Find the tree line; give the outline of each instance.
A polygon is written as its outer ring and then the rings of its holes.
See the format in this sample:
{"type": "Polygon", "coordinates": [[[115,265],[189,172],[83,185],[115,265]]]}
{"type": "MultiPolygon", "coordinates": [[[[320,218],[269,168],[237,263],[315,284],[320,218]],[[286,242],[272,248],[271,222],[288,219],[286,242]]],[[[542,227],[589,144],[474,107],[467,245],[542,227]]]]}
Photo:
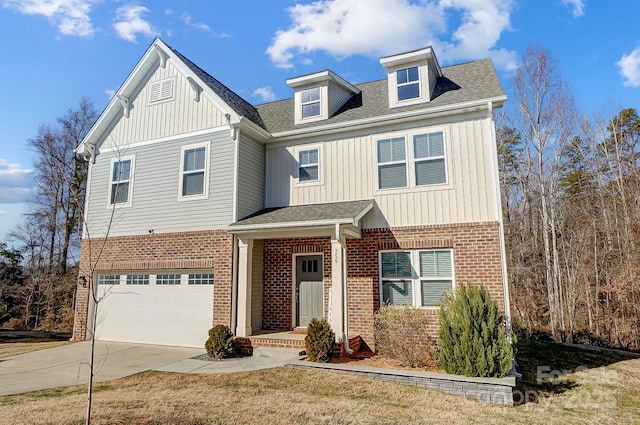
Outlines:
{"type": "MultiPolygon", "coordinates": [[[[530,47],[524,52],[511,79],[511,97],[498,119],[497,140],[508,273],[514,327],[522,334],[529,336],[544,335],[560,340],[640,349],[640,118],[634,108],[625,108],[606,116],[580,114],[572,98],[570,89],[559,73],[557,64],[546,49],[530,47]]],[[[97,118],[92,103],[83,98],[77,107],[69,110],[53,127],[44,125],[29,143],[35,154],[36,188],[23,222],[10,235],[16,250],[0,242],[0,326],[65,330],[71,330],[87,170],[87,164],[72,153],[97,118]]]]}

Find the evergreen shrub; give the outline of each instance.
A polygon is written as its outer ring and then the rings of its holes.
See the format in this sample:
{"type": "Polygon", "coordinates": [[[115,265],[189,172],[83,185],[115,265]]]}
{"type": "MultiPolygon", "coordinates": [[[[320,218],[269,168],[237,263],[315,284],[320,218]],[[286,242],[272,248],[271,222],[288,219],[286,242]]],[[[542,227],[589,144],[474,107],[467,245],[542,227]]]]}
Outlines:
{"type": "Polygon", "coordinates": [[[213,359],[219,359],[231,357],[235,354],[235,343],[233,335],[229,327],[224,325],[217,325],[209,330],[209,337],[205,344],[205,348],[209,357],[213,359]]]}
{"type": "Polygon", "coordinates": [[[504,377],[512,367],[513,349],[506,336],[504,317],[499,311],[496,301],[491,299],[488,290],[482,286],[463,285],[459,286],[455,292],[449,290],[440,306],[439,319],[438,348],[435,356],[440,366],[448,373],[476,377],[504,377]]]}
{"type": "Polygon", "coordinates": [[[305,343],[307,359],[314,362],[327,362],[332,358],[335,341],[335,334],[332,330],[329,324],[325,319],[319,320],[317,318],[313,318],[309,323],[307,329],[307,334],[305,338],[305,343]]]}

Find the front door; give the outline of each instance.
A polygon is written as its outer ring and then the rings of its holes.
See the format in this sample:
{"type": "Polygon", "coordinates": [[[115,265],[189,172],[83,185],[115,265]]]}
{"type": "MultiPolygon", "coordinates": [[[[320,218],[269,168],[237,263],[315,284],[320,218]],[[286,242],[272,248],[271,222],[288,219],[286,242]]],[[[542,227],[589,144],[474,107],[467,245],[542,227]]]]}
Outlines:
{"type": "Polygon", "coordinates": [[[323,263],[321,254],[312,256],[300,256],[296,257],[296,296],[297,326],[306,327],[312,318],[323,318],[323,263]]]}

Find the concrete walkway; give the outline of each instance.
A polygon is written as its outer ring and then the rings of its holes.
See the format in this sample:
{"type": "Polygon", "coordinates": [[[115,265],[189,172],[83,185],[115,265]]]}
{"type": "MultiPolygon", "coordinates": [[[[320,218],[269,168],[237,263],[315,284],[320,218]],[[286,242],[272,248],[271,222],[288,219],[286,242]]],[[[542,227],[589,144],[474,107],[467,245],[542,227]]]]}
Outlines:
{"type": "MultiPolygon", "coordinates": [[[[217,361],[195,360],[191,358],[205,354],[205,349],[149,345],[113,342],[97,341],[95,353],[95,371],[94,382],[101,382],[124,377],[150,370],[186,373],[224,373],[249,371],[282,366],[297,357],[297,353],[289,350],[256,350],[253,357],[217,361]]],[[[58,387],[87,384],[89,375],[90,342],[85,341],[0,359],[0,396],[58,387]]]]}

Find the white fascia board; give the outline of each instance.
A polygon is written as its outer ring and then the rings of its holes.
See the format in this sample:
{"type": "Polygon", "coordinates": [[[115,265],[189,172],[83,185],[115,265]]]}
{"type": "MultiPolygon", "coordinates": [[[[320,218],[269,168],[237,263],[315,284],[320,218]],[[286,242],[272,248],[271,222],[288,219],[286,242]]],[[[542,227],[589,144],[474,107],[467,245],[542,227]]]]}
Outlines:
{"type": "Polygon", "coordinates": [[[435,53],[431,47],[417,50],[380,58],[379,60],[381,65],[388,70],[403,65],[415,63],[422,63],[427,61],[435,67],[438,76],[443,76],[442,71],[435,55],[435,53]]]}
{"type": "Polygon", "coordinates": [[[286,222],[276,223],[260,224],[228,226],[226,230],[231,233],[244,233],[259,230],[284,229],[301,229],[299,230],[307,229],[311,227],[331,227],[336,225],[334,224],[353,224],[353,218],[340,218],[342,219],[326,220],[315,220],[295,222],[286,222]]]}
{"type": "Polygon", "coordinates": [[[486,109],[489,103],[494,105],[494,108],[500,107],[507,98],[506,96],[501,96],[492,98],[441,106],[427,109],[421,109],[383,116],[378,116],[338,123],[311,127],[300,129],[285,131],[277,133],[272,133],[272,139],[274,142],[285,141],[305,135],[320,135],[336,133],[346,130],[356,130],[362,128],[369,128],[388,125],[390,121],[404,122],[424,118],[431,118],[449,114],[453,112],[465,112],[486,109]]]}
{"type": "Polygon", "coordinates": [[[319,72],[298,77],[291,78],[286,80],[286,84],[290,87],[295,89],[301,87],[317,84],[327,81],[332,81],[341,87],[357,95],[361,91],[344,79],[329,69],[319,72]]]}
{"type": "Polygon", "coordinates": [[[249,119],[243,116],[241,116],[237,122],[233,122],[232,126],[251,135],[259,141],[263,143],[268,142],[271,138],[271,133],[256,124],[249,119]]]}

